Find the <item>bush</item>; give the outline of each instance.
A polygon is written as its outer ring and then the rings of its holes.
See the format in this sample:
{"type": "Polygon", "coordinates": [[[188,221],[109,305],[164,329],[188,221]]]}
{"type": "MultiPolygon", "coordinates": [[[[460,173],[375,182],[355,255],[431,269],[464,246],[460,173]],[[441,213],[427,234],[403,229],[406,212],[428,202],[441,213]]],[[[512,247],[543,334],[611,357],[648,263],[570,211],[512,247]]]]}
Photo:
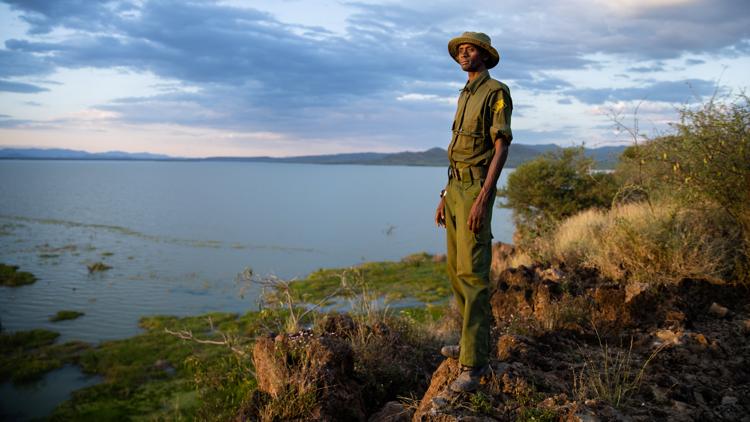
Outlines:
{"type": "Polygon", "coordinates": [[[664,284],[675,283],[687,278],[704,280],[721,283],[732,279],[736,273],[740,252],[736,246],[741,237],[740,230],[718,210],[688,210],[671,203],[657,202],[652,209],[647,203],[636,203],[616,207],[608,212],[590,209],[567,220],[556,230],[547,252],[547,258],[554,258],[574,267],[588,267],[598,269],[603,276],[620,281],[628,279],[651,284],[664,284]]]}
{"type": "Polygon", "coordinates": [[[683,207],[693,209],[707,209],[725,213],[743,233],[737,247],[744,251],[744,269],[742,277],[747,280],[748,257],[750,253],[750,164],[750,97],[741,94],[735,102],[718,102],[712,99],[695,109],[685,108],[680,112],[680,122],[674,125],[675,133],[654,139],[638,147],[631,147],[623,154],[621,163],[617,170],[618,178],[625,185],[639,185],[651,195],[676,201],[683,207]]]}
{"type": "Polygon", "coordinates": [[[549,233],[564,219],[586,209],[594,207],[609,207],[616,190],[614,178],[610,173],[597,173],[592,171],[594,164],[592,159],[585,157],[583,147],[561,149],[559,152],[544,155],[520,166],[509,176],[507,186],[497,194],[507,200],[503,206],[513,209],[513,216],[520,239],[521,246],[528,248],[535,238],[549,233]]]}

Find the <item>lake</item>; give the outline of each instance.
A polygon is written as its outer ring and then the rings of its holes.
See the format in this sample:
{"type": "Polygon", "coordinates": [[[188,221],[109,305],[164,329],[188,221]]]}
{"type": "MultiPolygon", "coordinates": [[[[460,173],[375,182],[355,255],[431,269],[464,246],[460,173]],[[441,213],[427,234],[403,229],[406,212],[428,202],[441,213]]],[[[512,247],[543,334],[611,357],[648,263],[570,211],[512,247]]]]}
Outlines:
{"type": "MultiPolygon", "coordinates": [[[[0,320],[4,331],[45,328],[61,332],[59,341],[78,340],[93,342],[130,336],[140,332],[137,323],[140,316],[158,314],[191,315],[214,311],[244,312],[257,307],[257,291],[250,290],[241,295],[236,276],[248,266],[257,274],[291,278],[302,277],[319,268],[352,266],[365,261],[396,260],[414,252],[444,253],[444,231],[434,226],[433,218],[439,192],[447,182],[445,168],[415,167],[215,162],[112,161],[40,161],[0,160],[0,262],[16,265],[40,278],[35,284],[18,288],[0,287],[0,320]],[[85,312],[85,316],[69,321],[50,323],[48,318],[62,308],[85,312]],[[111,270],[90,275],[86,265],[100,261],[112,266],[111,270]]],[[[493,231],[496,240],[510,242],[513,230],[509,210],[494,208],[493,231]]]]}

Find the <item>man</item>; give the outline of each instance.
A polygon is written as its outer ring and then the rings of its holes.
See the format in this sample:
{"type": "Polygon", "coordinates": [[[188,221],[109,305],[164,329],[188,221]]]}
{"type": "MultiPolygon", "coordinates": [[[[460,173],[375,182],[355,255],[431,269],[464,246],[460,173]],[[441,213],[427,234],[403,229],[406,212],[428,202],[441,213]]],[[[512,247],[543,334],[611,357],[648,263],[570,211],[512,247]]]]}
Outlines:
{"type": "Polygon", "coordinates": [[[441,351],[447,357],[458,358],[462,366],[462,372],[449,388],[455,392],[473,391],[478,387],[481,377],[488,372],[490,324],[491,313],[489,303],[489,276],[491,260],[491,218],[498,178],[505,163],[512,134],[510,126],[512,103],[508,87],[499,81],[491,79],[488,71],[499,62],[499,53],[492,47],[490,37],[483,33],[467,32],[449,41],[448,52],[468,75],[468,81],[459,96],[448,153],[450,163],[448,185],[441,195],[435,217],[436,224],[447,229],[447,270],[458,307],[463,317],[460,345],[445,346],[441,351]]]}

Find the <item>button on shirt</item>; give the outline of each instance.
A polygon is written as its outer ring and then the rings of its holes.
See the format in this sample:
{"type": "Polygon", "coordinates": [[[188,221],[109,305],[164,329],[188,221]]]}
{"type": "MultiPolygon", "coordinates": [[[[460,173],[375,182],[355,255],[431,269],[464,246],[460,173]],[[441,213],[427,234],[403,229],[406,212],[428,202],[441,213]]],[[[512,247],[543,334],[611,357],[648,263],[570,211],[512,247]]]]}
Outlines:
{"type": "Polygon", "coordinates": [[[512,139],[512,132],[510,126],[513,105],[508,86],[490,77],[489,72],[485,70],[472,80],[468,82],[460,94],[457,109],[452,128],[452,137],[448,150],[448,155],[451,165],[457,168],[474,167],[485,167],[489,165],[494,154],[494,139],[499,139],[509,144],[512,139]]]}

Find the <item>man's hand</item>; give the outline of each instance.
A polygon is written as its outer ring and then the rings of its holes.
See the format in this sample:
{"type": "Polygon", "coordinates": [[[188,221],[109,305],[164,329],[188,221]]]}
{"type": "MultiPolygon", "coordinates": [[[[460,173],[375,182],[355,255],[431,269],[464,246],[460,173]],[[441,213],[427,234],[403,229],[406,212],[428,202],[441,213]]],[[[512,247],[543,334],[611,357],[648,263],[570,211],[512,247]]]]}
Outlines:
{"type": "Polygon", "coordinates": [[[473,204],[468,218],[468,222],[469,230],[476,234],[480,231],[487,212],[487,204],[488,196],[482,191],[475,200],[473,204]]]}
{"type": "Polygon", "coordinates": [[[445,227],[445,199],[441,198],[436,210],[435,217],[435,222],[438,227],[445,227]]]}

